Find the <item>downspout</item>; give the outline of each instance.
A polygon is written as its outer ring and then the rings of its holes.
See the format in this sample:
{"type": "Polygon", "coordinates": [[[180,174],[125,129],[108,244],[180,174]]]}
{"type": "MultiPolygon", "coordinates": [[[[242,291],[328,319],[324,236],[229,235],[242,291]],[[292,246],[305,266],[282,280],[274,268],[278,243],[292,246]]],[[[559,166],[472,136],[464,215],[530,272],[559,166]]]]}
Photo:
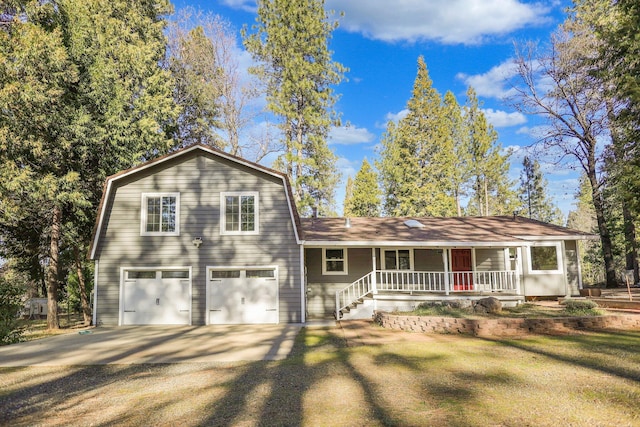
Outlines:
{"type": "Polygon", "coordinates": [[[306,289],[307,285],[306,280],[305,268],[304,251],[304,245],[303,247],[304,242],[300,242],[300,272],[301,294],[301,323],[305,324],[306,320],[306,310],[307,306],[306,289]]]}
{"type": "Polygon", "coordinates": [[[98,291],[98,287],[99,265],[99,261],[97,258],[94,262],[94,275],[93,296],[92,323],[94,327],[97,326],[97,311],[98,291]]]}
{"type": "Polygon", "coordinates": [[[567,268],[566,255],[566,251],[565,240],[561,240],[561,251],[560,262],[562,262],[563,280],[564,280],[565,288],[565,297],[567,298],[571,297],[571,292],[569,288],[568,273],[567,268]]]}
{"type": "Polygon", "coordinates": [[[581,260],[580,247],[580,243],[579,241],[575,241],[576,249],[576,259],[578,274],[578,289],[583,289],[582,273],[581,268],[581,260]]]}

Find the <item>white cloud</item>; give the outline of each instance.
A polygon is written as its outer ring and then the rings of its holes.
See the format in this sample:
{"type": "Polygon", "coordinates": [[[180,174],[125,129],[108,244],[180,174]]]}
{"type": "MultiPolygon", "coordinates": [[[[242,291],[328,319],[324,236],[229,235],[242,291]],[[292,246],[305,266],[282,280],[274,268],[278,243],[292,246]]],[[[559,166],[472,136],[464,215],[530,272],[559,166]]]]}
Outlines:
{"type": "Polygon", "coordinates": [[[408,109],[404,109],[396,113],[392,113],[390,112],[386,114],[385,118],[387,122],[390,121],[398,122],[404,118],[408,115],[409,111],[408,109]]]}
{"type": "Polygon", "coordinates": [[[469,75],[462,73],[457,73],[456,78],[462,81],[468,86],[473,87],[479,97],[488,97],[500,99],[504,99],[514,94],[514,91],[509,82],[509,80],[517,74],[516,64],[510,59],[500,64],[493,67],[487,72],[483,74],[469,75]]]}
{"type": "Polygon", "coordinates": [[[332,128],[329,135],[329,144],[350,145],[372,142],[376,136],[364,128],[359,128],[355,126],[342,126],[332,128]]]}
{"type": "Polygon", "coordinates": [[[256,12],[257,8],[255,0],[222,0],[221,3],[226,6],[236,9],[243,10],[249,12],[256,12]]]}
{"type": "MultiPolygon", "coordinates": [[[[542,2],[525,2],[521,0],[450,0],[446,1],[398,0],[391,2],[387,0],[326,0],[327,8],[343,11],[345,15],[341,20],[341,28],[354,33],[361,33],[367,37],[388,42],[432,40],[447,44],[477,44],[493,36],[503,35],[522,28],[546,22],[550,8],[542,2]]],[[[241,0],[225,0],[229,2],[238,2],[241,0]]]]}
{"type": "Polygon", "coordinates": [[[521,113],[517,112],[513,112],[509,113],[504,111],[499,110],[487,109],[483,109],[484,114],[490,124],[491,123],[494,127],[499,128],[508,127],[522,124],[527,122],[526,117],[521,113]]]}

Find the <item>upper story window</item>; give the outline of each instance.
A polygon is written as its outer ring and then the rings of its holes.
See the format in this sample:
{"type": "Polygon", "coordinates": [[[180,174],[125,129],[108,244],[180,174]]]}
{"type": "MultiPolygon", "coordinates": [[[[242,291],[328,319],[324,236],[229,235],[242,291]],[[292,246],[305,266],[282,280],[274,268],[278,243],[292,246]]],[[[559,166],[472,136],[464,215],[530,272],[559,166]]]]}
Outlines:
{"type": "Polygon", "coordinates": [[[221,234],[259,234],[259,198],[257,192],[223,192],[221,195],[221,234]]]}
{"type": "Polygon", "coordinates": [[[179,217],[180,193],[146,193],[142,194],[141,211],[141,235],[179,235],[179,217]]]}
{"type": "Polygon", "coordinates": [[[326,275],[344,275],[348,274],[347,259],[347,248],[326,248],[322,252],[323,260],[322,264],[323,268],[322,274],[326,275]]]}
{"type": "Polygon", "coordinates": [[[538,244],[530,247],[529,268],[531,273],[561,273],[562,271],[561,257],[559,256],[560,252],[560,244],[554,244],[538,244]]]}

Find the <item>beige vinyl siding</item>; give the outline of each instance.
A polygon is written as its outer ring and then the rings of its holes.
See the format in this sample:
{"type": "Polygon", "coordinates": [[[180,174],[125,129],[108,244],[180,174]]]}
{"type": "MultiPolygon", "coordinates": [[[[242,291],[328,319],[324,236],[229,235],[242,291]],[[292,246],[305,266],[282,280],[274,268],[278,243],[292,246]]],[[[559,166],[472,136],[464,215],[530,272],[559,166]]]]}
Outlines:
{"type": "Polygon", "coordinates": [[[97,321],[106,324],[117,324],[119,313],[119,297],[120,267],[191,266],[193,270],[192,289],[192,324],[205,324],[206,280],[206,266],[244,266],[277,265],[279,270],[280,322],[301,322],[300,251],[296,241],[284,187],[280,179],[210,154],[191,152],[120,180],[111,192],[112,200],[107,201],[105,208],[109,214],[105,217],[104,228],[97,254],[99,259],[97,321]],[[140,236],[141,194],[155,192],[180,192],[180,236],[140,236]],[[220,193],[228,191],[259,191],[259,211],[260,235],[220,235],[220,193]],[[203,242],[199,250],[190,242],[200,236],[203,242]]]}
{"type": "Polygon", "coordinates": [[[475,248],[475,267],[476,271],[497,271],[506,270],[505,261],[504,249],[500,248],[475,248]]]}
{"type": "Polygon", "coordinates": [[[335,292],[344,288],[372,271],[372,252],[371,248],[347,248],[348,266],[348,275],[322,275],[322,248],[305,248],[307,295],[307,312],[310,318],[313,319],[330,317],[335,309],[335,292]]]}
{"type": "Polygon", "coordinates": [[[567,278],[569,289],[570,295],[579,295],[579,271],[578,264],[579,262],[577,254],[577,241],[565,241],[565,258],[567,274],[567,278]]]}
{"type": "Polygon", "coordinates": [[[444,271],[444,264],[443,260],[442,249],[414,249],[414,270],[419,271],[426,271],[437,272],[444,271]]]}

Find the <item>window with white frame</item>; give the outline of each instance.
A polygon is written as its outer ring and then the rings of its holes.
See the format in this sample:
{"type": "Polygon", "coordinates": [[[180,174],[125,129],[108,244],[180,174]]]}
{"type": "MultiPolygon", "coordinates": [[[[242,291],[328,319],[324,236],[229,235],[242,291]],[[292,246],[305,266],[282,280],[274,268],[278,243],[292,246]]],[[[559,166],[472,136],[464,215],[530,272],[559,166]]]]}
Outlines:
{"type": "Polygon", "coordinates": [[[221,194],[221,234],[259,234],[259,198],[257,192],[225,192],[221,194]]]}
{"type": "Polygon", "coordinates": [[[537,244],[529,248],[529,268],[532,273],[558,273],[562,271],[562,267],[560,253],[560,244],[537,244]]]}
{"type": "Polygon", "coordinates": [[[325,248],[322,252],[322,263],[323,269],[322,271],[324,275],[344,275],[348,274],[347,259],[347,248],[325,248]]]}
{"type": "Polygon", "coordinates": [[[412,270],[413,262],[412,255],[412,251],[408,249],[385,249],[383,257],[384,267],[385,270],[412,270]]]}
{"type": "Polygon", "coordinates": [[[180,235],[179,231],[180,193],[142,193],[141,210],[141,235],[180,235]]]}

